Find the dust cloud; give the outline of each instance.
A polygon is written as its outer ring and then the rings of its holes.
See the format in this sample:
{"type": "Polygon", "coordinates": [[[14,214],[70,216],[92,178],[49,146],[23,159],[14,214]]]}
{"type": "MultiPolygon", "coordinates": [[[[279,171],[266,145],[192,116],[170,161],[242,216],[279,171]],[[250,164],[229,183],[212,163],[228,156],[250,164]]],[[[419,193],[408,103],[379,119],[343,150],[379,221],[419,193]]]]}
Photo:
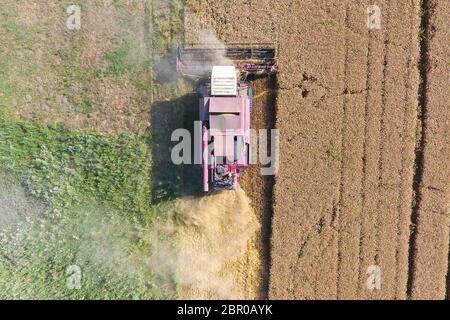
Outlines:
{"type": "MultiPolygon", "coordinates": [[[[143,226],[136,225],[122,216],[110,213],[108,209],[94,205],[81,205],[61,217],[54,216],[45,206],[35,203],[18,184],[8,185],[0,183],[0,255],[5,257],[23,272],[36,268],[44,267],[48,258],[59,257],[57,264],[62,267],[74,264],[81,266],[85,277],[94,280],[102,274],[117,280],[132,276],[147,279],[150,274],[157,275],[158,282],[168,288],[168,297],[188,299],[244,299],[257,297],[253,290],[257,287],[258,275],[256,271],[260,262],[257,249],[253,246],[255,235],[259,225],[249,199],[242,189],[215,193],[197,198],[181,198],[163,207],[153,223],[143,226]]],[[[57,288],[47,290],[58,293],[57,288]]],[[[65,274],[58,275],[63,279],[65,274]]],[[[27,286],[35,284],[21,284],[27,286]]]]}
{"type": "Polygon", "coordinates": [[[45,204],[34,200],[27,196],[25,191],[21,186],[2,175],[0,183],[0,240],[2,236],[9,228],[17,226],[19,223],[28,219],[42,215],[47,208],[46,208],[45,204]]]}
{"type": "MultiPolygon", "coordinates": [[[[162,274],[174,274],[178,287],[178,297],[185,299],[239,299],[246,298],[246,288],[241,284],[246,282],[242,277],[251,277],[251,269],[257,266],[259,259],[254,256],[249,265],[242,265],[238,262],[248,254],[248,250],[259,225],[249,199],[241,188],[233,191],[219,192],[200,198],[185,198],[174,203],[174,212],[181,221],[177,231],[176,247],[171,247],[168,242],[153,239],[154,247],[153,253],[150,259],[152,268],[162,274]]],[[[158,230],[166,232],[175,231],[170,223],[159,224],[158,230]]]]}

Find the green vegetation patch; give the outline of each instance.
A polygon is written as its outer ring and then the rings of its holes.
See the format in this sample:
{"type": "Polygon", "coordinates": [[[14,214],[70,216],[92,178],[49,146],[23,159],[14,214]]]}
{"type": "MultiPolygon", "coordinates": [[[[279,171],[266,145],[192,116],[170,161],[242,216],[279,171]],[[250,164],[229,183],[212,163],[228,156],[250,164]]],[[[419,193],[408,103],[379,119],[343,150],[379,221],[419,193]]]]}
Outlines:
{"type": "Polygon", "coordinates": [[[340,152],[340,151],[333,147],[328,147],[330,148],[327,148],[326,152],[325,152],[329,160],[330,159],[336,161],[342,161],[342,156],[340,152]]]}
{"type": "MultiPolygon", "coordinates": [[[[0,172],[3,188],[5,183],[24,190],[14,203],[29,203],[30,196],[37,204],[22,208],[0,228],[0,298],[83,298],[98,299],[167,298],[172,296],[174,287],[169,275],[160,276],[154,273],[149,261],[153,249],[152,224],[164,212],[163,207],[153,208],[150,202],[150,165],[147,138],[129,134],[115,136],[93,132],[73,132],[61,126],[45,126],[27,121],[10,119],[0,114],[0,172]],[[74,289],[67,285],[72,264],[81,270],[81,285],[79,289],[74,289]]],[[[3,200],[0,210],[10,215],[15,212],[3,200]]],[[[3,194],[16,194],[8,191],[3,194]]]]}

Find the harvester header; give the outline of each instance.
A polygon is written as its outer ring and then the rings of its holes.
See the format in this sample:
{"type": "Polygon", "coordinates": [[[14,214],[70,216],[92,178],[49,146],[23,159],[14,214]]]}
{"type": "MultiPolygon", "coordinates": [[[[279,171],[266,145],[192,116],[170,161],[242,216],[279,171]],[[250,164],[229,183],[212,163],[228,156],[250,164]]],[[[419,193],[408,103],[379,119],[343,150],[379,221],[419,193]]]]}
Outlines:
{"type": "Polygon", "coordinates": [[[177,71],[184,76],[191,77],[201,78],[211,71],[214,66],[235,66],[241,73],[254,74],[272,74],[277,72],[277,51],[276,47],[265,44],[227,44],[227,46],[212,44],[203,44],[199,45],[187,45],[178,48],[177,55],[177,71]]]}

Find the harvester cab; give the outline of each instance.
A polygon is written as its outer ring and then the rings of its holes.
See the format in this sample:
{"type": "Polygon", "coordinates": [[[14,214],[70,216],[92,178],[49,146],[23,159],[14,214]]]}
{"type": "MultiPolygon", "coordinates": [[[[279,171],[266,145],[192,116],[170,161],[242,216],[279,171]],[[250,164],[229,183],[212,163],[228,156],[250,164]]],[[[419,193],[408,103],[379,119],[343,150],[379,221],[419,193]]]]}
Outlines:
{"type": "Polygon", "coordinates": [[[251,84],[248,79],[248,75],[269,75],[277,72],[277,52],[275,48],[268,46],[256,46],[252,45],[240,46],[231,45],[226,48],[202,45],[202,47],[194,46],[178,48],[177,57],[177,69],[180,74],[198,80],[200,97],[199,112],[202,129],[201,138],[194,143],[200,143],[203,179],[203,188],[205,192],[209,191],[211,186],[213,190],[232,190],[238,186],[238,178],[248,167],[250,163],[250,114],[253,103],[253,98],[251,84]]]}

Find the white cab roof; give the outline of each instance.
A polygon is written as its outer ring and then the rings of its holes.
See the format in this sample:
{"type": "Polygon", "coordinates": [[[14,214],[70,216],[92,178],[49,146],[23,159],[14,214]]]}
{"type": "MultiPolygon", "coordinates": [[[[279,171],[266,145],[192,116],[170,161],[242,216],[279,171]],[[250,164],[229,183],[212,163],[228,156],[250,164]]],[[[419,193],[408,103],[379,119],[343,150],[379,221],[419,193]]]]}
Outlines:
{"type": "Polygon", "coordinates": [[[237,79],[236,68],[233,66],[214,66],[212,70],[211,81],[211,92],[212,96],[237,96],[237,79]]]}

